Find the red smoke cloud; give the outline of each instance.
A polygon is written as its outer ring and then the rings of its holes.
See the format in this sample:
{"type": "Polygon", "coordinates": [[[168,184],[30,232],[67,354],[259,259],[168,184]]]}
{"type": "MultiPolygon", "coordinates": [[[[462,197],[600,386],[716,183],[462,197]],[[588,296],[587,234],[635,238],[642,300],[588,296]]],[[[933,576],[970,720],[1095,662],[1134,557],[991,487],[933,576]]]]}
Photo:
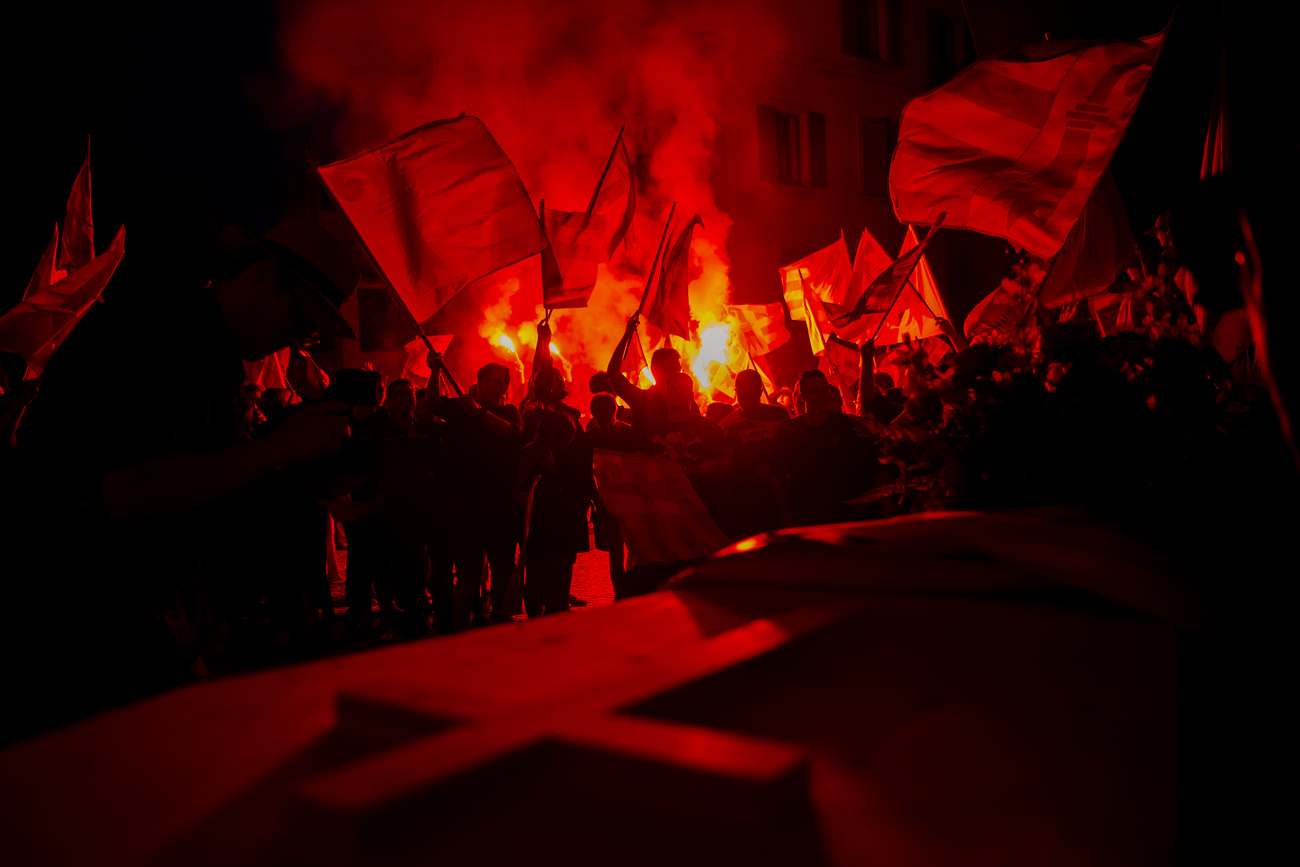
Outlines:
{"type": "MultiPolygon", "coordinates": [[[[341,156],[378,144],[427,121],[466,112],[481,118],[513,161],[534,200],[565,211],[585,208],[621,124],[641,178],[635,233],[640,247],[631,254],[621,249],[602,272],[588,309],[555,312],[556,343],[572,363],[581,408],[585,409],[585,379],[591,367],[602,368],[635,306],[671,201],[677,199],[679,218],[699,212],[705,225],[693,244],[692,310],[702,330],[722,318],[728,291],[726,244],[731,218],[716,207],[709,179],[715,168],[722,102],[727,89],[726,46],[741,33],[764,27],[768,44],[777,28],[765,28],[763,12],[749,4],[587,0],[565,3],[544,2],[432,3],[409,0],[302,0],[280,8],[283,63],[301,88],[322,94],[342,108],[335,136],[341,156]]],[[[540,317],[540,277],[535,259],[486,278],[443,309],[436,330],[457,334],[448,358],[458,377],[470,375],[481,362],[508,354],[490,341],[504,330],[522,350],[536,341],[532,324],[540,317]]]]}

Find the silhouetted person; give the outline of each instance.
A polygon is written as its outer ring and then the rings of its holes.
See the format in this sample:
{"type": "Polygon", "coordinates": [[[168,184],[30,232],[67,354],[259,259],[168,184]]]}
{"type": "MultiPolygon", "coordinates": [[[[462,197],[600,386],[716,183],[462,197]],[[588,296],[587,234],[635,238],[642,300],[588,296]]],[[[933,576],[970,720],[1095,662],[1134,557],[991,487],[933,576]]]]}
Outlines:
{"type": "Polygon", "coordinates": [[[731,458],[730,489],[730,513],[735,525],[731,530],[733,535],[742,537],[775,529],[781,522],[777,499],[779,487],[771,469],[773,441],[777,427],[791,416],[784,408],[762,402],[763,384],[758,372],[752,369],[739,371],[735,379],[737,407],[722,420],[721,425],[731,458]]]}
{"type": "Polygon", "coordinates": [[[481,612],[480,579],[484,557],[490,566],[491,598],[495,618],[509,619],[504,609],[506,588],[514,568],[515,550],[518,540],[512,496],[515,460],[521,441],[522,421],[518,408],[503,401],[509,387],[509,368],[492,362],[477,372],[478,400],[468,396],[442,400],[439,411],[445,427],[443,474],[453,493],[456,507],[449,521],[456,574],[454,628],[467,627],[471,616],[481,612]]]}
{"type": "Polygon", "coordinates": [[[805,414],[781,423],[776,432],[773,445],[773,466],[776,476],[783,481],[792,518],[799,525],[844,521],[853,519],[852,509],[844,503],[873,485],[877,451],[875,445],[867,440],[851,416],[833,411],[834,396],[824,374],[817,370],[808,370],[799,377],[799,393],[807,408],[805,414]]]}
{"type": "MultiPolygon", "coordinates": [[[[306,345],[316,334],[353,335],[338,308],[355,289],[360,274],[335,236],[308,220],[287,220],[261,239],[233,227],[224,234],[223,256],[208,286],[201,277],[140,265],[141,283],[117,283],[52,357],[22,433],[28,478],[10,489],[34,519],[10,538],[24,540],[6,579],[30,585],[59,616],[59,640],[40,639],[43,654],[5,655],[15,673],[6,690],[15,715],[25,715],[28,729],[79,716],[95,708],[141,696],[187,679],[201,664],[177,649],[187,644],[182,613],[176,606],[178,585],[197,587],[203,550],[223,542],[210,536],[215,525],[206,518],[222,499],[275,469],[340,450],[349,433],[344,405],[327,402],[301,408],[265,438],[235,442],[236,414],[245,360],[258,360],[284,347],[306,345]],[[155,391],[148,402],[131,401],[107,384],[148,371],[155,391]]],[[[277,532],[275,527],[247,527],[247,532],[277,532]]]]}
{"type": "MultiPolygon", "coordinates": [[[[596,393],[591,400],[590,409],[593,417],[584,435],[589,448],[628,452],[635,451],[630,425],[616,418],[617,405],[614,395],[607,393],[596,393]]],[[[608,553],[611,582],[620,580],[625,571],[625,550],[620,528],[614,515],[610,513],[596,493],[592,521],[595,548],[608,553]]]]}

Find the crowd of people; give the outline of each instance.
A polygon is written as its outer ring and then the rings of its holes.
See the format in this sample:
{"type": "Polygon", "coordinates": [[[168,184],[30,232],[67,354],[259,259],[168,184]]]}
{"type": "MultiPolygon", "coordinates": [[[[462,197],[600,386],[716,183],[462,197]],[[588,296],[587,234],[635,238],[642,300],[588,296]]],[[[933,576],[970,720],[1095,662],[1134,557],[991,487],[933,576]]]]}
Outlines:
{"type": "MultiPolygon", "coordinates": [[[[604,504],[592,469],[596,449],[676,461],[723,532],[734,540],[791,526],[885,517],[908,511],[1076,503],[1156,504],[1177,516],[1215,499],[1250,498],[1253,474],[1266,473],[1282,447],[1250,353],[1237,332],[1219,341],[1217,328],[1230,311],[1202,302],[1167,230],[1139,243],[1139,264],[1098,300],[1043,311],[1029,301],[969,348],[938,355],[918,344],[891,348],[891,373],[876,368],[881,355],[868,340],[851,381],[810,368],[790,388],[770,389],[755,368],[736,373],[733,396],[705,400],[676,350],[663,346],[650,357],[650,388],[640,387],[621,372],[639,323],[634,316],[605,370],[591,377],[588,413],[568,403],[570,385],[551,361],[549,323],[541,322],[529,381],[515,383],[507,365],[487,363],[464,395],[439,374],[425,389],[366,370],[339,370],[316,400],[246,382],[240,362],[321,334],[351,334],[336,308],[359,278],[337,243],[315,224],[297,219],[258,239],[232,235],[208,289],[162,303],[147,291],[92,312],[51,362],[39,387],[11,391],[5,409],[9,527],[19,532],[27,568],[12,585],[36,591],[68,637],[25,675],[33,687],[44,671],[75,672],[64,704],[48,707],[36,727],[202,675],[329,651],[330,637],[414,637],[569,611],[575,557],[593,546],[606,554],[616,599],[654,586],[666,573],[627,560],[618,518],[604,504]],[[109,387],[106,371],[142,370],[157,356],[191,360],[156,371],[148,394],[109,387]],[[337,616],[330,586],[346,549],[346,609],[337,616]]],[[[1022,289],[1037,279],[1025,268],[1009,278],[1022,289]]]]}

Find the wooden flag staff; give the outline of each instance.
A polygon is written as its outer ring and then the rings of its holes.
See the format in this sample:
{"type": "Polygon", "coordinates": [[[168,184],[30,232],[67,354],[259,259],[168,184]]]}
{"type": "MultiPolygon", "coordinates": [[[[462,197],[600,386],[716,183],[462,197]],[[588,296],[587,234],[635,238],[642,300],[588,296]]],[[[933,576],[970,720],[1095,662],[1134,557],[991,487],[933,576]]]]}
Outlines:
{"type": "Polygon", "coordinates": [[[434,362],[439,375],[443,377],[454,390],[458,397],[464,396],[464,392],[446,366],[440,354],[433,346],[429,338],[408,307],[385,272],[320,173],[316,161],[309,156],[310,163],[319,181],[321,187],[330,198],[352,233],[354,239],[365,253],[373,268],[382,278],[396,307],[406,322],[415,332],[426,346],[429,356],[434,362]]]}

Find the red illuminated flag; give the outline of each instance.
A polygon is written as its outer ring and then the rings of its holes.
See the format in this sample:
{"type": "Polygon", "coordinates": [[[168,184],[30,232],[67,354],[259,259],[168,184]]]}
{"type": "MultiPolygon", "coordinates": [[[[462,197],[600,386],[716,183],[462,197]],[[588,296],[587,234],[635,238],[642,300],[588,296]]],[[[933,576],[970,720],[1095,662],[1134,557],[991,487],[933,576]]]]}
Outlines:
{"type": "Polygon", "coordinates": [[[1042,307],[1055,308],[1084,299],[1104,291],[1113,284],[1119,272],[1136,262],[1130,225],[1116,184],[1109,170],[1103,174],[1086,207],[1051,266],[1038,299],[1042,307]]]}
{"type": "Polygon", "coordinates": [[[854,255],[852,275],[847,293],[840,298],[825,298],[834,304],[846,305],[849,298],[856,298],[883,272],[893,264],[894,259],[865,227],[854,255]]]}
{"type": "Polygon", "coordinates": [[[589,212],[604,215],[607,234],[605,239],[606,251],[603,261],[608,261],[613,255],[620,243],[625,243],[628,251],[637,249],[633,225],[636,207],[635,181],[631,162],[620,131],[608,171],[594,197],[589,212]]]}
{"type": "Polygon", "coordinates": [[[792,320],[806,320],[808,307],[804,296],[805,287],[822,300],[842,305],[849,291],[853,268],[842,233],[841,238],[836,242],[797,261],[779,269],[785,301],[792,320]]]}
{"type": "Polygon", "coordinates": [[[296,394],[289,381],[287,373],[290,362],[290,348],[284,348],[258,361],[243,361],[246,380],[261,386],[264,390],[274,388],[285,389],[296,394]]]}
{"type": "Polygon", "coordinates": [[[921,332],[926,324],[919,318],[918,309],[924,309],[923,300],[912,286],[910,280],[945,216],[941,213],[924,240],[902,253],[869,284],[850,309],[829,303],[825,305],[832,326],[840,337],[855,342],[875,337],[879,345],[902,342],[905,335],[921,332]]]}
{"type": "Polygon", "coordinates": [[[101,294],[124,254],[125,228],[120,228],[108,249],[100,256],[73,271],[52,285],[35,290],[0,318],[0,350],[16,353],[24,358],[31,373],[39,377],[50,357],[101,294]]]}
{"type": "Polygon", "coordinates": [[[767,304],[744,304],[730,305],[728,309],[737,319],[737,335],[745,349],[751,356],[764,355],[771,352],[788,342],[791,335],[784,322],[784,313],[779,302],[767,304]]]}
{"type": "Polygon", "coordinates": [[[72,271],[89,263],[95,256],[93,238],[93,220],[91,206],[90,146],[88,138],[87,151],[82,166],[75,180],[67,202],[64,222],[60,239],[56,267],[63,270],[72,271]]]}
{"type": "Polygon", "coordinates": [[[703,224],[697,213],[680,232],[671,250],[661,267],[658,288],[646,314],[646,321],[665,335],[674,334],[685,339],[690,340],[689,277],[689,256],[694,227],[703,224]]]}
{"type": "Polygon", "coordinates": [[[28,298],[39,292],[46,290],[67,276],[67,271],[56,268],[56,258],[59,247],[59,228],[56,223],[53,228],[53,234],[41,259],[29,282],[28,286],[24,293],[24,299],[28,298]]]}
{"type": "Polygon", "coordinates": [[[997,345],[1011,341],[1028,330],[1036,329],[1036,311],[1038,306],[1033,284],[1023,285],[1012,277],[1006,277],[997,288],[974,307],[964,323],[965,336],[973,343],[983,342],[997,345]]]}
{"type": "Polygon", "coordinates": [[[731,543],[720,529],[692,486],[680,463],[671,460],[598,449],[594,453],[594,469],[598,490],[605,505],[618,521],[629,556],[629,566],[659,562],[667,563],[707,556],[731,543]]]}
{"type": "Polygon", "coordinates": [[[1030,43],[1002,58],[977,61],[939,88],[911,101],[903,111],[897,148],[890,169],[890,188],[897,218],[904,223],[928,223],[944,212],[950,227],[966,228],[1009,240],[1043,259],[1058,253],[1126,131],[1162,47],[1166,31],[1135,41],[1090,43],[1066,42],[1030,43]]]}
{"type": "Polygon", "coordinates": [[[424,125],[385,145],[352,158],[319,167],[320,177],[417,321],[427,320],[468,284],[492,272],[545,250],[545,234],[516,170],[480,120],[465,116],[424,125]]]}
{"type": "Polygon", "coordinates": [[[831,333],[826,339],[824,352],[818,362],[818,368],[827,376],[828,382],[840,392],[846,411],[855,411],[857,397],[856,386],[861,374],[861,354],[858,345],[843,339],[831,333]]]}
{"type": "Polygon", "coordinates": [[[599,264],[607,260],[605,249],[605,214],[546,210],[543,202],[541,209],[543,220],[550,246],[542,252],[543,300],[545,308],[562,308],[585,307],[596,282],[599,264]]]}
{"type": "MultiPolygon", "coordinates": [[[[433,374],[427,363],[428,348],[422,339],[416,338],[405,345],[407,357],[401,377],[410,380],[416,388],[425,388],[429,387],[433,374]]],[[[429,341],[439,354],[445,353],[454,335],[429,335],[429,341]]]]}

